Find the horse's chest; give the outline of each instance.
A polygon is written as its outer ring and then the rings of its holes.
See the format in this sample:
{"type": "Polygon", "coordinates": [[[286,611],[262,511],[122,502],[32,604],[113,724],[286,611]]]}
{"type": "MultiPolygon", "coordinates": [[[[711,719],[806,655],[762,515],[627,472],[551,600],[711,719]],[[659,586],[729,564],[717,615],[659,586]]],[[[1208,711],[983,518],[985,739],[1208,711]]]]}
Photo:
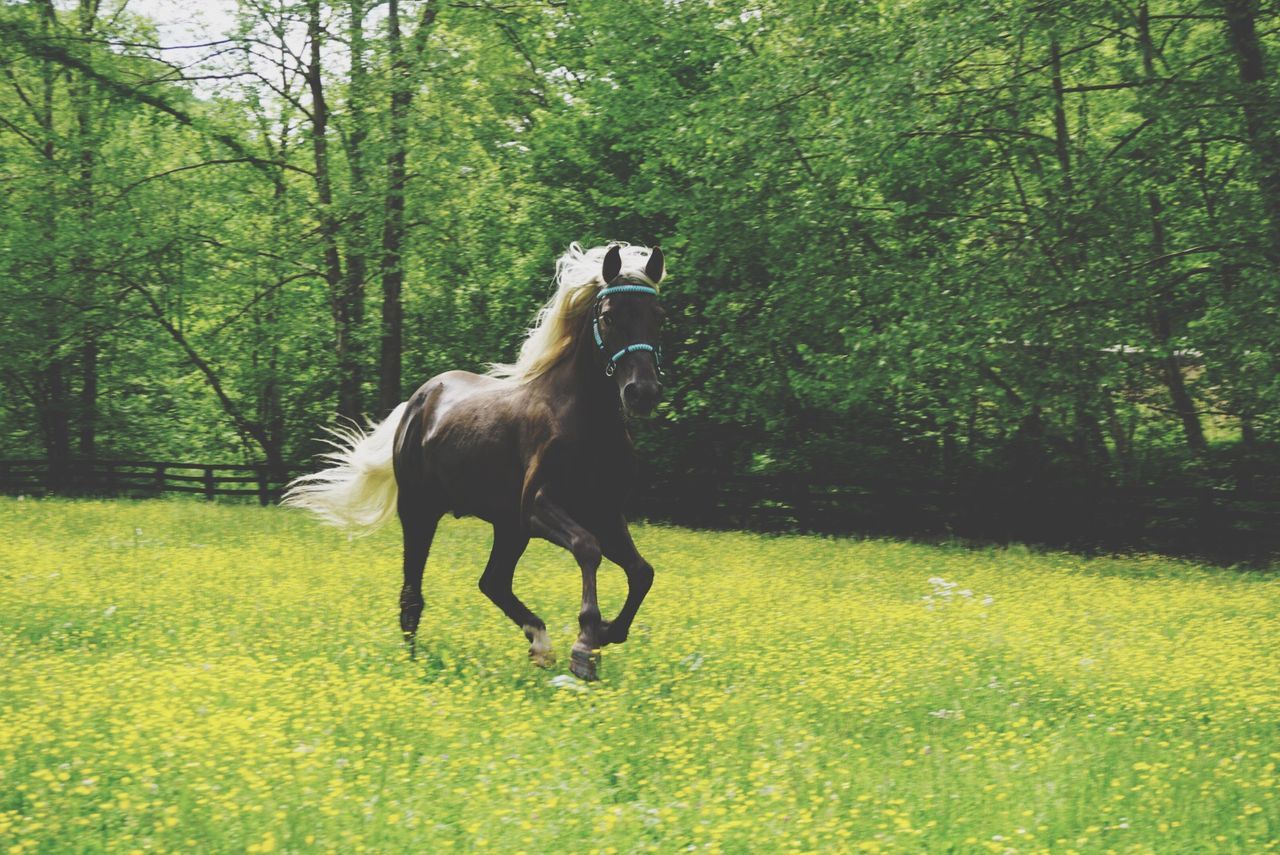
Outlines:
{"type": "Polygon", "coordinates": [[[585,446],[567,460],[563,477],[578,492],[591,497],[602,498],[628,495],[635,484],[637,470],[636,457],[629,446],[612,445],[608,446],[602,444],[596,447],[585,446]]]}

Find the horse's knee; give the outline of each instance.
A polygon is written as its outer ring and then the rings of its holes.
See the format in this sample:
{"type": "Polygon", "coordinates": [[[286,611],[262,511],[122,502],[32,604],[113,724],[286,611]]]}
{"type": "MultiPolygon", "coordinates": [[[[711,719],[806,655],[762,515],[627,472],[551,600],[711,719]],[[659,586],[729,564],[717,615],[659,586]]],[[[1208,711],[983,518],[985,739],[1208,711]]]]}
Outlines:
{"type": "Polygon", "coordinates": [[[491,600],[497,602],[503,593],[501,583],[496,580],[483,576],[479,579],[478,586],[481,593],[491,600]]]}
{"type": "Polygon", "coordinates": [[[647,592],[652,586],[655,575],[653,568],[647,561],[641,559],[636,563],[625,569],[629,584],[637,592],[647,592]]]}
{"type": "Polygon", "coordinates": [[[602,561],[602,553],[601,548],[596,538],[586,534],[575,536],[571,543],[571,549],[575,559],[582,569],[588,571],[593,571],[597,569],[602,561]]]}

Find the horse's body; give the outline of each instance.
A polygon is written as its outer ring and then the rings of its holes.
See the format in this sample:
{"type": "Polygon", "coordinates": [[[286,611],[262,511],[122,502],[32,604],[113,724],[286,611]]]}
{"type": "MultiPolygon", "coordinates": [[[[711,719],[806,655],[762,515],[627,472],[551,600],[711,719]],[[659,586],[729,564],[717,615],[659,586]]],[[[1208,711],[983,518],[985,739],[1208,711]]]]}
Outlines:
{"type": "Polygon", "coordinates": [[[544,667],[554,661],[544,622],[516,597],[511,586],[515,567],[531,536],[542,537],[571,551],[583,574],[580,633],[572,652],[571,669],[582,678],[595,679],[600,646],[623,641],[654,576],[651,566],[636,552],[623,515],[623,504],[634,485],[637,463],[622,412],[648,412],[658,398],[656,335],[661,316],[655,289],[664,272],[660,250],[645,255],[646,265],[623,272],[618,246],[576,255],[575,262],[602,260],[586,281],[568,281],[562,270],[560,298],[568,287],[577,291],[547,305],[539,325],[560,324],[546,336],[556,352],[525,352],[506,377],[451,371],[429,380],[369,435],[349,436],[331,458],[339,465],[296,482],[286,502],[315,510],[332,521],[371,525],[385,518],[392,500],[404,533],[404,583],[401,595],[401,628],[412,652],[423,607],[422,575],[438,520],[446,513],[477,516],[494,526],[493,548],[479,587],[527,635],[532,660],[544,667]],[[596,598],[596,573],[603,556],[619,565],[627,575],[630,591],[619,615],[611,622],[602,620],[596,598]],[[360,464],[375,469],[360,486],[360,464]],[[633,281],[606,287],[622,277],[633,281]]]}

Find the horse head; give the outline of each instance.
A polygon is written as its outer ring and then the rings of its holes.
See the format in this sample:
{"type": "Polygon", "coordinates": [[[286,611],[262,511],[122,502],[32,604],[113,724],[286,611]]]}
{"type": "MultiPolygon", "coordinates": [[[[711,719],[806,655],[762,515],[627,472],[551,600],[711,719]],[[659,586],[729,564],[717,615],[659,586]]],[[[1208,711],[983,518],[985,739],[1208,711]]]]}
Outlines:
{"type": "Polygon", "coordinates": [[[597,297],[593,320],[593,334],[604,363],[605,374],[616,384],[623,412],[629,415],[645,416],[652,411],[662,396],[660,334],[665,314],[660,304],[657,288],[665,273],[664,257],[660,248],[654,247],[647,261],[642,275],[630,274],[620,275],[622,264],[620,247],[615,245],[608,250],[602,262],[601,278],[605,285],[597,297]]]}

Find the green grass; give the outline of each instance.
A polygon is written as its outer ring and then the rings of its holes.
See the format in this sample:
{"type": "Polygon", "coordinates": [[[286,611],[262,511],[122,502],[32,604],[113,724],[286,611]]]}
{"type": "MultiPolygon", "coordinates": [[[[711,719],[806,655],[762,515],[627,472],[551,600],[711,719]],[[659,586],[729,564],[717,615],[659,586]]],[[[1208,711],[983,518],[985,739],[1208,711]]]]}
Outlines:
{"type": "MultiPolygon", "coordinates": [[[[420,660],[407,662],[397,640],[398,532],[353,541],[286,510],[186,502],[76,502],[0,500],[0,852],[262,851],[651,851],[1260,852],[1276,848],[1280,829],[1276,766],[1280,756],[1280,579],[1150,557],[1090,560],[1068,555],[636,527],[636,541],[659,575],[629,643],[605,650],[601,684],[560,686],[526,661],[526,641],[475,588],[488,548],[488,530],[474,521],[444,521],[428,568],[420,660]]],[[[579,578],[567,554],[536,542],[517,571],[516,591],[546,619],[563,665],[574,635],[579,578]]],[[[625,590],[620,570],[602,569],[602,610],[615,611],[625,590]]]]}

